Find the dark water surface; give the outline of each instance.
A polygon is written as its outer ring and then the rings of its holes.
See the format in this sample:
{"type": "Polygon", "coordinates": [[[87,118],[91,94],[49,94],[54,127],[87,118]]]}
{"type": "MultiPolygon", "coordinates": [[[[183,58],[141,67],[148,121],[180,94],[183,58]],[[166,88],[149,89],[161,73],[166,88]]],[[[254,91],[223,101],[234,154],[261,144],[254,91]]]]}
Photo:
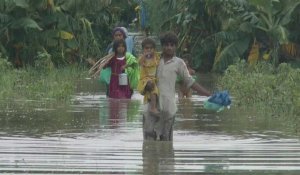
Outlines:
{"type": "Polygon", "coordinates": [[[162,174],[284,174],[300,174],[300,141],[296,133],[286,132],[282,123],[276,120],[267,120],[248,112],[242,112],[235,108],[218,113],[214,113],[203,109],[202,105],[204,97],[194,96],[188,100],[178,101],[179,109],[176,117],[173,142],[144,142],[142,136],[141,112],[143,108],[142,97],[136,94],[132,100],[107,100],[103,92],[97,92],[87,80],[82,86],[79,93],[75,95],[71,105],[64,105],[41,101],[16,101],[2,105],[0,111],[0,174],[147,174],[151,175],[162,174]]]}

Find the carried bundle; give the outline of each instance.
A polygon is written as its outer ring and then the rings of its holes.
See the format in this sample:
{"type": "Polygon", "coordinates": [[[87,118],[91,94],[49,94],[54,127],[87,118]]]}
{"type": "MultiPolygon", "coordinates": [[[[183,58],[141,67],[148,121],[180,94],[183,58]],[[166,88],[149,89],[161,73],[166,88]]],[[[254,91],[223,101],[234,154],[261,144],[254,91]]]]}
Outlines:
{"type": "Polygon", "coordinates": [[[225,107],[230,108],[231,102],[231,98],[228,92],[229,91],[220,91],[222,92],[217,92],[213,94],[213,95],[208,98],[208,100],[204,101],[204,108],[210,110],[212,110],[218,112],[223,111],[225,107]]]}
{"type": "Polygon", "coordinates": [[[115,53],[111,53],[99,59],[89,70],[89,75],[91,75],[91,77],[96,77],[101,71],[106,64],[113,58],[114,54],[115,53]]]}

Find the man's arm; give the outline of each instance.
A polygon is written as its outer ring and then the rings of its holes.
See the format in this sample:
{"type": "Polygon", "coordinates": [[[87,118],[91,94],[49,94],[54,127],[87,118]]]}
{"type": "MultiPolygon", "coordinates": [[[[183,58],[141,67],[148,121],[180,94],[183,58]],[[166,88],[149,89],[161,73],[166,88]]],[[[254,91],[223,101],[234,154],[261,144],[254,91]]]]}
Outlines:
{"type": "Polygon", "coordinates": [[[211,96],[211,93],[202,86],[196,82],[194,82],[191,87],[193,90],[198,91],[196,92],[200,95],[211,96]]]}

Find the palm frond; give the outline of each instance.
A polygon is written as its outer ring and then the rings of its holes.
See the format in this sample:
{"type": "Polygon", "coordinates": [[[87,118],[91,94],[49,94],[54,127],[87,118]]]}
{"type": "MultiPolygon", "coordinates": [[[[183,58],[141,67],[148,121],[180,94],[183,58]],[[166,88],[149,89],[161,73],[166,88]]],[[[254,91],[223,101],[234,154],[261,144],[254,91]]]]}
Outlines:
{"type": "Polygon", "coordinates": [[[224,47],[219,55],[216,59],[218,61],[214,63],[213,70],[217,70],[221,71],[225,70],[228,66],[228,65],[232,64],[244,54],[247,50],[249,46],[250,40],[250,38],[248,37],[243,37],[245,38],[240,38],[240,39],[235,41],[224,47]]]}

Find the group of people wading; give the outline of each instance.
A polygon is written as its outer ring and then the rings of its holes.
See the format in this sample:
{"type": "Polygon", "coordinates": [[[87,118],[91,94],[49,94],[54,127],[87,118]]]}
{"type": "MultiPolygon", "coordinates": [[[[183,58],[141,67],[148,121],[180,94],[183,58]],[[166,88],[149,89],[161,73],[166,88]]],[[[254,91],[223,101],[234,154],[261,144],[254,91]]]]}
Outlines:
{"type": "Polygon", "coordinates": [[[108,47],[108,53],[112,56],[104,62],[100,71],[100,79],[107,84],[107,97],[115,99],[130,99],[133,94],[133,90],[137,89],[140,94],[144,96],[144,102],[146,107],[143,112],[143,135],[145,140],[154,140],[169,141],[173,139],[173,127],[175,114],[177,110],[176,100],[175,97],[176,93],[175,89],[176,83],[180,78],[180,89],[184,89],[183,94],[191,89],[195,91],[198,95],[210,96],[211,93],[195,81],[191,74],[193,73],[184,60],[176,56],[176,50],[178,42],[178,39],[176,34],[170,31],[163,34],[160,39],[162,50],[160,55],[156,50],[156,45],[154,40],[148,37],[142,41],[142,55],[137,59],[132,53],[132,38],[128,38],[126,29],[121,27],[117,27],[112,31],[113,39],[112,44],[108,47]],[[125,84],[120,82],[124,77],[120,77],[121,74],[125,76],[126,79],[125,84]]]}

